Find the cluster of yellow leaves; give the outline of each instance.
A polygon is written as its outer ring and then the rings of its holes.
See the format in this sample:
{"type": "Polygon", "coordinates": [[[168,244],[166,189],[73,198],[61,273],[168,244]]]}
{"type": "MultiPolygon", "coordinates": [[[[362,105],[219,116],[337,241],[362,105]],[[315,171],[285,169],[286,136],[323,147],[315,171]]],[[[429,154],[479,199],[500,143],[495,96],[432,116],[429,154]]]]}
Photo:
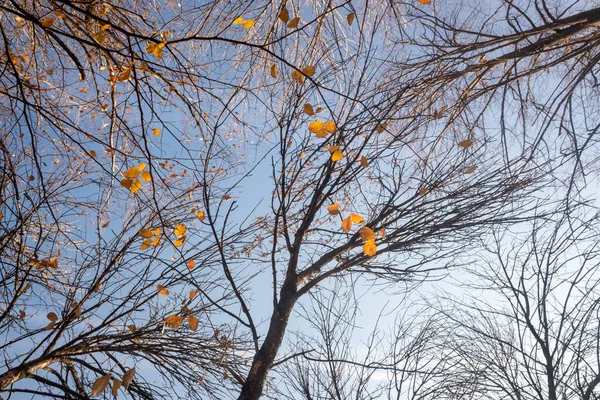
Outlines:
{"type": "MultiPolygon", "coordinates": [[[[112,388],[111,389],[111,393],[113,397],[117,397],[119,388],[122,387],[127,390],[135,374],[135,367],[126,371],[123,375],[122,380],[114,379],[112,388]]],[[[111,380],[112,376],[111,374],[107,374],[100,377],[93,383],[91,396],[97,396],[104,392],[109,385],[111,380]]]]}
{"type": "Polygon", "coordinates": [[[187,228],[185,224],[179,224],[175,227],[174,232],[177,238],[174,244],[177,248],[183,245],[186,239],[186,234],[187,228]]]}
{"type": "Polygon", "coordinates": [[[328,148],[328,150],[331,154],[331,160],[334,162],[336,162],[342,159],[344,156],[343,152],[339,149],[339,146],[335,145],[337,146],[332,146],[328,148]]]}
{"type": "Polygon", "coordinates": [[[242,25],[244,28],[249,29],[253,27],[255,22],[254,20],[250,19],[246,20],[244,19],[240,16],[233,21],[233,25],[242,25]]]}
{"type": "Polygon", "coordinates": [[[164,41],[160,43],[151,43],[146,46],[146,52],[150,54],[151,54],[157,58],[161,58],[163,57],[162,50],[165,46],[166,45],[166,41],[164,41]]]}
{"type": "Polygon", "coordinates": [[[160,236],[160,228],[155,228],[154,230],[148,229],[140,229],[139,234],[143,239],[140,249],[145,250],[151,246],[151,245],[156,248],[160,241],[159,235],[160,236]]]}
{"type": "MultiPolygon", "coordinates": [[[[363,248],[365,255],[370,257],[376,255],[377,249],[375,241],[377,235],[372,229],[364,225],[358,232],[362,241],[365,242],[363,248]]],[[[350,215],[342,220],[341,227],[344,232],[348,233],[352,228],[353,224],[359,224],[365,222],[365,218],[360,215],[355,213],[350,213],[350,215]]],[[[327,206],[328,213],[331,215],[337,215],[340,213],[339,208],[339,204],[335,203],[327,206]]],[[[382,236],[384,231],[382,230],[382,236]]]]}
{"type": "Polygon", "coordinates": [[[325,138],[329,134],[333,134],[336,129],[336,124],[332,121],[328,121],[324,122],[320,121],[314,121],[309,124],[308,129],[310,133],[315,133],[317,138],[325,138]]]}
{"type": "Polygon", "coordinates": [[[151,174],[144,170],[147,165],[142,163],[137,166],[131,168],[124,173],[124,179],[119,183],[124,187],[129,190],[131,194],[136,193],[142,186],[142,181],[149,182],[151,181],[151,174]],[[137,178],[140,176],[141,180],[137,178]]]}

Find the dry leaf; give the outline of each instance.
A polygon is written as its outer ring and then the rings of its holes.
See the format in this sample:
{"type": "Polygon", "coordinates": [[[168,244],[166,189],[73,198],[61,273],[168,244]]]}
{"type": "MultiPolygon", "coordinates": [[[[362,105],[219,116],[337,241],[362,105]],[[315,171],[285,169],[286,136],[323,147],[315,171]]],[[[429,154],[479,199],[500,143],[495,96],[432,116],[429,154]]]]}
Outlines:
{"type": "Polygon", "coordinates": [[[192,315],[189,315],[188,318],[188,322],[191,330],[196,331],[198,327],[198,318],[192,315]]]}
{"type": "Polygon", "coordinates": [[[346,18],[348,23],[348,25],[352,25],[355,19],[355,14],[353,13],[349,13],[351,14],[348,14],[346,18]]]}
{"type": "Polygon", "coordinates": [[[101,394],[108,386],[110,382],[111,376],[111,374],[107,374],[103,376],[102,376],[95,381],[92,387],[92,391],[91,395],[93,396],[97,396],[101,394]]]}
{"type": "Polygon", "coordinates": [[[187,264],[188,269],[192,270],[195,266],[195,261],[192,259],[188,261],[187,264]]]}
{"type": "Polygon", "coordinates": [[[297,17],[293,19],[287,24],[288,28],[293,29],[297,28],[299,24],[300,20],[300,17],[297,17]]]}
{"type": "Polygon", "coordinates": [[[277,78],[279,73],[279,69],[277,64],[273,64],[270,68],[270,73],[273,78],[277,78]]]}
{"type": "Polygon", "coordinates": [[[140,229],[139,233],[138,233],[141,237],[146,238],[151,238],[153,235],[153,231],[149,229],[140,229]]]}
{"type": "Polygon", "coordinates": [[[342,221],[341,226],[344,232],[346,232],[346,233],[350,231],[352,227],[352,220],[350,216],[349,216],[342,221]]]}
{"type": "Polygon", "coordinates": [[[369,167],[369,163],[367,158],[365,156],[361,156],[360,159],[360,163],[363,168],[365,168],[369,167]]]}
{"type": "Polygon", "coordinates": [[[45,330],[49,330],[53,329],[53,328],[55,325],[55,321],[51,321],[45,328],[45,330]]]}
{"type": "Polygon", "coordinates": [[[120,380],[114,379],[113,381],[113,385],[111,391],[112,396],[115,397],[118,395],[118,389],[121,387],[122,383],[120,380]]]}
{"type": "Polygon", "coordinates": [[[48,28],[52,27],[55,21],[54,18],[46,18],[40,21],[40,22],[43,27],[48,28]]]}
{"type": "Polygon", "coordinates": [[[178,224],[174,230],[175,235],[179,238],[185,235],[187,228],[185,224],[178,224]]]}
{"type": "Polygon", "coordinates": [[[464,170],[464,174],[469,174],[473,173],[476,169],[476,166],[471,166],[469,167],[464,170]]]}
{"type": "Polygon", "coordinates": [[[282,22],[287,23],[289,20],[289,12],[285,6],[281,11],[278,17],[282,22]]]}
{"type": "Polygon", "coordinates": [[[375,255],[377,251],[376,245],[375,243],[375,239],[370,239],[364,244],[363,248],[365,255],[366,255],[370,257],[375,255]]]}
{"type": "Polygon", "coordinates": [[[47,314],[48,321],[49,320],[54,322],[58,320],[58,317],[56,313],[52,312],[51,312],[47,314]]]}
{"type": "Polygon", "coordinates": [[[302,73],[296,70],[294,70],[291,75],[292,79],[296,81],[301,84],[304,84],[304,75],[302,75],[302,73]]]}
{"type": "Polygon", "coordinates": [[[169,295],[169,291],[164,286],[159,284],[156,288],[157,288],[157,291],[160,295],[167,296],[169,295]]]}
{"type": "Polygon", "coordinates": [[[327,209],[330,215],[338,215],[339,213],[339,204],[335,203],[328,206],[327,209]]]}
{"type": "Polygon", "coordinates": [[[311,105],[307,103],[303,106],[303,112],[310,116],[314,115],[314,111],[312,105],[311,105]]]}
{"type": "Polygon", "coordinates": [[[474,143],[471,140],[467,139],[466,139],[459,142],[458,143],[459,146],[465,149],[470,147],[474,143]]]}
{"type": "Polygon", "coordinates": [[[375,239],[376,235],[374,231],[370,228],[366,226],[362,227],[359,231],[359,233],[361,240],[365,242],[372,239],[375,239]]]}
{"type": "Polygon", "coordinates": [[[198,291],[196,290],[190,290],[189,295],[189,299],[192,300],[198,295],[198,291]]]}
{"type": "Polygon", "coordinates": [[[361,223],[365,221],[364,217],[363,217],[360,215],[353,213],[350,214],[350,218],[351,218],[353,223],[357,223],[355,224],[361,223]]]}
{"type": "Polygon", "coordinates": [[[332,154],[331,159],[334,162],[336,162],[344,158],[344,155],[342,151],[337,150],[332,154]]]}
{"type": "Polygon", "coordinates": [[[315,70],[314,66],[308,66],[304,68],[303,67],[302,71],[305,75],[310,77],[314,76],[315,72],[315,70]]]}
{"type": "Polygon", "coordinates": [[[129,385],[131,382],[134,376],[136,370],[135,367],[134,367],[125,372],[123,376],[122,383],[123,386],[125,390],[127,390],[129,385]]]}
{"type": "Polygon", "coordinates": [[[175,329],[180,327],[184,320],[184,316],[171,315],[165,318],[165,324],[167,327],[175,329]]]}

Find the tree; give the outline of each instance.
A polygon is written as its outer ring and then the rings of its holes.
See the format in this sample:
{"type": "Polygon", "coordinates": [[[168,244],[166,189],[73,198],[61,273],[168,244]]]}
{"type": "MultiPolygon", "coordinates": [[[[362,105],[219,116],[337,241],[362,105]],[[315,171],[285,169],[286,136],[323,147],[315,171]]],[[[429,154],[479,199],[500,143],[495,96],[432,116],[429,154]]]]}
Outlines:
{"type": "MultiPolygon", "coordinates": [[[[311,297],[338,295],[328,290],[339,280],[350,291],[357,279],[415,283],[448,266],[486,230],[530,219],[539,205],[535,193],[550,180],[556,167],[575,157],[583,171],[582,151],[593,143],[572,136],[544,149],[541,145],[554,114],[542,109],[538,135],[515,129],[529,121],[527,96],[515,97],[520,114],[497,121],[502,136],[493,131],[492,103],[501,98],[503,113],[525,77],[534,79],[542,67],[504,79],[495,68],[506,60],[530,60],[535,51],[471,62],[481,55],[535,38],[551,58],[563,50],[547,31],[557,26],[579,27],[571,36],[581,42],[593,25],[591,10],[585,23],[560,15],[545,28],[465,43],[461,37],[485,37],[463,29],[454,13],[455,27],[423,5],[382,2],[367,6],[313,2],[310,8],[295,3],[209,2],[198,6],[173,2],[30,2],[14,0],[1,6],[2,62],[3,167],[2,196],[2,310],[0,328],[9,339],[3,350],[8,365],[0,373],[0,391],[85,399],[112,384],[120,394],[144,398],[180,397],[170,387],[182,387],[190,397],[257,399],[273,390],[265,383],[274,366],[285,367],[280,355],[291,314],[311,297]],[[128,377],[135,365],[135,377],[129,387],[117,388],[128,377]],[[513,127],[524,139],[516,145],[508,133],[513,127]],[[397,26],[399,34],[389,36],[383,26],[397,26]],[[442,27],[450,36],[430,35],[442,27]]],[[[578,42],[585,50],[543,66],[565,68],[593,50],[578,42]]],[[[577,85],[594,75],[583,66],[577,85]]],[[[518,11],[512,3],[500,3],[506,10],[518,11]]]]}

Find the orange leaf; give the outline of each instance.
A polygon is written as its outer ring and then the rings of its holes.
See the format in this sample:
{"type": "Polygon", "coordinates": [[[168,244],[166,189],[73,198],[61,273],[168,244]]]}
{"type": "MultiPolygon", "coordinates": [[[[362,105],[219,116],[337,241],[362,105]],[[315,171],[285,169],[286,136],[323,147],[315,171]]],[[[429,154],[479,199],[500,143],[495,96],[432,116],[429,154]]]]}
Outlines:
{"type": "Polygon", "coordinates": [[[327,209],[330,215],[338,215],[339,213],[339,204],[335,203],[333,204],[328,206],[327,209]]]}
{"type": "Polygon", "coordinates": [[[307,103],[303,106],[303,112],[310,116],[314,115],[314,111],[312,105],[307,103]]]}
{"type": "Polygon", "coordinates": [[[355,224],[361,223],[365,221],[364,217],[361,216],[357,214],[351,212],[350,217],[351,218],[353,223],[357,223],[355,224]]]}
{"type": "Polygon", "coordinates": [[[381,133],[385,131],[387,127],[387,124],[383,123],[385,124],[380,124],[375,127],[377,128],[375,128],[378,133],[381,133]]]}
{"type": "Polygon", "coordinates": [[[273,64],[270,68],[270,73],[273,78],[277,78],[279,73],[279,69],[277,64],[273,64]]]}
{"type": "Polygon", "coordinates": [[[184,316],[171,315],[165,318],[165,324],[167,327],[175,329],[180,327],[184,320],[184,316]]]}
{"type": "Polygon", "coordinates": [[[197,217],[200,221],[204,221],[205,217],[205,213],[202,211],[198,211],[196,215],[197,217]]]}
{"type": "Polygon", "coordinates": [[[135,374],[136,369],[134,367],[125,372],[123,376],[122,383],[123,386],[126,391],[133,378],[135,374]]]}
{"type": "Polygon", "coordinates": [[[149,229],[140,229],[140,231],[138,233],[141,237],[146,238],[151,238],[153,235],[153,231],[149,229]]]}
{"type": "Polygon", "coordinates": [[[471,166],[469,167],[464,170],[464,174],[469,174],[473,173],[476,169],[478,167],[474,166],[471,166]]]}
{"type": "Polygon", "coordinates": [[[185,235],[187,228],[185,224],[178,224],[174,230],[175,235],[179,238],[185,235]]]}
{"type": "Polygon", "coordinates": [[[58,317],[56,313],[52,312],[51,312],[47,314],[47,317],[49,320],[54,322],[58,320],[58,317]]]}
{"type": "Polygon", "coordinates": [[[198,325],[199,319],[192,315],[188,315],[188,322],[191,330],[196,331],[198,327],[198,325]]]}
{"type": "Polygon", "coordinates": [[[332,154],[331,159],[334,162],[336,162],[344,158],[344,156],[343,152],[337,150],[332,154]]]}
{"type": "Polygon", "coordinates": [[[366,255],[370,257],[375,255],[377,251],[376,245],[375,243],[375,239],[370,239],[364,244],[363,248],[365,255],[366,255]]]}
{"type": "Polygon", "coordinates": [[[297,28],[299,24],[300,20],[300,17],[297,17],[293,19],[287,24],[288,28],[293,29],[297,28]]]}
{"type": "Polygon", "coordinates": [[[361,238],[361,240],[366,242],[366,241],[370,240],[375,239],[376,235],[374,231],[370,228],[366,226],[364,226],[359,230],[359,234],[361,238]]]}
{"type": "Polygon", "coordinates": [[[301,84],[304,84],[304,79],[305,79],[301,72],[294,70],[291,75],[292,79],[296,81],[301,84]]]}
{"type": "Polygon", "coordinates": [[[48,28],[52,27],[55,21],[54,18],[46,18],[40,21],[40,22],[43,27],[48,28]]]}
{"type": "Polygon", "coordinates": [[[160,136],[161,132],[161,130],[157,128],[153,128],[152,131],[153,135],[156,136],[160,136]]]}
{"type": "Polygon", "coordinates": [[[146,182],[150,182],[152,180],[150,172],[146,171],[144,171],[143,173],[142,171],[141,179],[146,182]]]}
{"type": "Polygon", "coordinates": [[[287,23],[289,20],[289,12],[285,6],[281,11],[278,17],[282,22],[287,23]]]}
{"type": "Polygon", "coordinates": [[[321,132],[325,130],[325,126],[323,122],[321,121],[314,121],[310,123],[308,127],[309,132],[313,133],[317,133],[321,132]]]}
{"type": "Polygon", "coordinates": [[[117,80],[120,82],[123,82],[129,80],[131,76],[131,70],[132,69],[128,68],[124,70],[117,76],[117,80]]]}
{"type": "Polygon", "coordinates": [[[131,183],[130,193],[133,194],[137,192],[142,186],[142,182],[139,180],[137,179],[131,183]]]}
{"type": "Polygon", "coordinates": [[[197,290],[190,290],[189,295],[189,299],[192,300],[197,296],[198,292],[197,290]]]}
{"type": "Polygon", "coordinates": [[[192,259],[191,259],[187,262],[187,266],[191,271],[195,266],[195,261],[192,259]]]}
{"type": "Polygon", "coordinates": [[[139,171],[138,167],[132,167],[124,173],[125,178],[132,179],[136,179],[139,175],[140,169],[139,171]]]}
{"type": "Polygon", "coordinates": [[[419,3],[423,5],[429,5],[431,2],[431,0],[418,0],[419,3]]]}
{"type": "Polygon", "coordinates": [[[157,291],[160,295],[167,296],[169,295],[169,291],[164,286],[159,284],[156,288],[157,288],[157,291]]]}
{"type": "Polygon", "coordinates": [[[120,380],[116,379],[113,380],[113,385],[111,391],[112,396],[115,397],[118,395],[118,389],[122,386],[122,382],[120,380]]]}
{"type": "Polygon", "coordinates": [[[349,232],[352,227],[352,218],[349,216],[342,221],[341,226],[345,233],[349,232]]]}
{"type": "Polygon", "coordinates": [[[310,77],[314,76],[315,72],[315,70],[314,66],[308,66],[304,68],[303,67],[302,71],[305,75],[310,77]]]}
{"type": "Polygon", "coordinates": [[[111,374],[107,374],[99,378],[93,383],[91,396],[97,396],[101,394],[108,386],[110,382],[111,376],[111,374]]]}
{"type": "Polygon", "coordinates": [[[336,129],[336,124],[332,121],[329,121],[325,122],[325,130],[330,133],[334,133],[336,129]]]}

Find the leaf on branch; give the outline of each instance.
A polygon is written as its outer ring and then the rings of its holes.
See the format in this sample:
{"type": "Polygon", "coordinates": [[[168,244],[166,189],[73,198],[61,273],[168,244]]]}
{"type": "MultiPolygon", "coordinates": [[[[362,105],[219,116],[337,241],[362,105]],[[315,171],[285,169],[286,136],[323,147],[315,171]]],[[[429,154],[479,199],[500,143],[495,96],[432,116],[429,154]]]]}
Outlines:
{"type": "Polygon", "coordinates": [[[302,72],[307,76],[311,77],[315,75],[315,70],[314,66],[307,66],[302,69],[302,72]]]}
{"type": "Polygon", "coordinates": [[[376,255],[377,250],[375,242],[375,239],[370,239],[364,244],[363,249],[366,256],[372,257],[372,256],[376,255]]]}
{"type": "Polygon", "coordinates": [[[205,217],[205,215],[204,211],[198,211],[196,215],[198,219],[198,220],[203,221],[204,221],[205,217]]]}
{"type": "Polygon", "coordinates": [[[348,23],[348,25],[352,25],[355,19],[355,14],[353,13],[349,13],[351,14],[348,14],[346,18],[348,23]]]}
{"type": "Polygon", "coordinates": [[[471,140],[467,139],[466,139],[459,142],[458,143],[459,146],[465,149],[471,147],[473,143],[471,140]]]}
{"type": "Polygon", "coordinates": [[[122,82],[129,80],[131,76],[131,68],[128,68],[124,70],[117,76],[117,81],[122,82]]]}
{"type": "Polygon", "coordinates": [[[279,14],[278,18],[283,22],[286,23],[288,23],[289,19],[289,12],[286,7],[284,7],[279,14]]]}
{"type": "Polygon", "coordinates": [[[125,390],[127,390],[134,376],[136,370],[135,367],[134,367],[125,372],[123,376],[122,383],[123,386],[125,390]]]}
{"type": "Polygon", "coordinates": [[[300,21],[300,17],[296,17],[290,21],[287,26],[291,29],[294,29],[298,27],[300,21]]]}
{"type": "Polygon", "coordinates": [[[342,151],[338,150],[337,150],[332,154],[331,159],[334,162],[336,162],[344,158],[344,155],[342,151]]]}
{"type": "Polygon", "coordinates": [[[93,383],[91,396],[97,396],[101,394],[108,386],[110,382],[111,376],[111,374],[107,374],[99,378],[93,383]]]}
{"type": "Polygon", "coordinates": [[[48,28],[52,27],[54,25],[55,19],[53,18],[46,18],[40,21],[40,22],[43,27],[48,28]]]}
{"type": "Polygon", "coordinates": [[[310,123],[308,127],[309,132],[317,134],[325,130],[324,123],[321,121],[314,121],[310,123]]]}
{"type": "Polygon", "coordinates": [[[189,299],[192,300],[197,296],[198,292],[197,290],[190,290],[189,295],[189,299]]]}
{"type": "Polygon", "coordinates": [[[377,238],[376,237],[376,235],[374,231],[370,228],[366,226],[364,226],[359,230],[359,234],[362,241],[365,242],[369,240],[377,238]]]}
{"type": "Polygon", "coordinates": [[[352,219],[349,215],[348,217],[342,220],[341,226],[344,232],[348,233],[351,230],[352,226],[352,219]]]}
{"type": "Polygon", "coordinates": [[[158,58],[163,58],[162,49],[165,45],[165,43],[151,43],[146,46],[146,52],[158,58]]]}
{"type": "Polygon", "coordinates": [[[126,171],[123,175],[128,179],[136,179],[139,175],[140,171],[138,167],[132,167],[126,171]]]}
{"type": "Polygon", "coordinates": [[[128,179],[124,179],[120,181],[120,185],[125,188],[129,190],[130,190],[132,185],[132,181],[128,179]]]}
{"type": "Polygon", "coordinates": [[[387,124],[385,123],[375,126],[377,127],[375,128],[378,133],[383,133],[387,128],[387,124]]]}
{"type": "Polygon", "coordinates": [[[56,313],[52,312],[51,312],[47,314],[48,321],[49,320],[53,322],[54,322],[58,320],[58,317],[56,313]]]}
{"type": "Polygon", "coordinates": [[[157,128],[153,128],[152,131],[153,135],[156,136],[160,136],[161,132],[161,130],[157,128]]]}
{"type": "Polygon", "coordinates": [[[183,236],[174,241],[174,246],[177,247],[182,247],[186,240],[186,236],[183,236]]]}
{"type": "Polygon", "coordinates": [[[45,328],[45,330],[49,330],[53,329],[55,325],[55,321],[51,321],[45,328]]]}
{"type": "Polygon", "coordinates": [[[418,195],[422,197],[426,195],[429,191],[429,189],[425,187],[418,189],[418,195]]]}
{"type": "Polygon", "coordinates": [[[175,227],[174,231],[175,235],[179,238],[180,238],[186,234],[187,228],[185,224],[179,224],[175,227]]]}
{"type": "Polygon", "coordinates": [[[156,288],[157,288],[157,291],[160,295],[167,296],[169,295],[169,293],[168,289],[164,287],[165,286],[159,284],[156,288]]]}
{"type": "Polygon", "coordinates": [[[184,320],[184,316],[171,315],[165,318],[165,325],[170,328],[176,329],[180,327],[184,320]]]}
{"type": "Polygon", "coordinates": [[[195,261],[192,259],[190,259],[187,263],[187,265],[188,269],[192,270],[195,266],[195,261]]]}
{"type": "Polygon", "coordinates": [[[339,204],[335,203],[328,206],[327,209],[330,215],[338,215],[339,213],[339,204]]]}
{"type": "Polygon", "coordinates": [[[477,167],[475,166],[471,166],[469,167],[464,170],[464,174],[471,174],[475,171],[477,167]]]}
{"type": "Polygon", "coordinates": [[[336,145],[337,146],[330,146],[328,149],[328,151],[332,154],[337,151],[338,151],[340,147],[336,145]]]}
{"type": "Polygon", "coordinates": [[[279,73],[279,69],[277,64],[273,64],[270,68],[270,73],[273,78],[277,78],[279,73]]]}
{"type": "Polygon", "coordinates": [[[249,29],[253,27],[255,22],[254,20],[250,19],[251,20],[246,20],[241,24],[245,27],[243,28],[249,29]]]}
{"type": "Polygon", "coordinates": [[[148,249],[151,245],[152,244],[151,239],[144,239],[141,244],[140,249],[140,250],[144,250],[148,249]]]}
{"type": "Polygon", "coordinates": [[[335,122],[331,121],[326,121],[325,124],[325,130],[329,133],[334,133],[336,129],[336,126],[335,122]]]}
{"type": "Polygon", "coordinates": [[[429,5],[431,2],[431,0],[418,0],[419,4],[425,5],[429,5]]]}
{"type": "Polygon", "coordinates": [[[199,319],[192,315],[188,315],[188,322],[191,330],[196,331],[198,327],[199,319]]]}
{"type": "Polygon", "coordinates": [[[292,79],[303,85],[304,83],[305,78],[303,74],[300,72],[296,70],[294,70],[291,75],[292,79]]]}
{"type": "Polygon", "coordinates": [[[115,397],[118,395],[118,391],[121,386],[122,386],[122,382],[120,380],[116,379],[114,379],[111,391],[112,396],[115,397]]]}
{"type": "Polygon", "coordinates": [[[153,235],[153,231],[150,229],[140,229],[139,234],[141,237],[146,238],[151,238],[153,235]]]}
{"type": "Polygon", "coordinates": [[[304,113],[310,116],[314,115],[315,113],[313,108],[311,104],[306,103],[305,105],[304,103],[303,109],[304,113]]]}
{"type": "Polygon", "coordinates": [[[131,183],[130,194],[135,194],[142,186],[142,182],[139,180],[137,179],[131,183]]]}
{"type": "Polygon", "coordinates": [[[130,331],[131,333],[135,333],[137,329],[136,329],[135,325],[131,324],[129,325],[127,325],[127,327],[130,331]]]}
{"type": "Polygon", "coordinates": [[[356,224],[361,223],[365,221],[364,217],[363,217],[360,215],[353,213],[352,214],[351,212],[350,217],[352,221],[352,222],[356,224]]]}
{"type": "Polygon", "coordinates": [[[361,156],[360,159],[360,163],[363,168],[367,168],[369,167],[369,163],[367,158],[365,156],[361,156]]]}
{"type": "Polygon", "coordinates": [[[146,171],[144,171],[143,173],[142,171],[141,179],[146,182],[150,182],[152,180],[150,172],[146,171]]]}

